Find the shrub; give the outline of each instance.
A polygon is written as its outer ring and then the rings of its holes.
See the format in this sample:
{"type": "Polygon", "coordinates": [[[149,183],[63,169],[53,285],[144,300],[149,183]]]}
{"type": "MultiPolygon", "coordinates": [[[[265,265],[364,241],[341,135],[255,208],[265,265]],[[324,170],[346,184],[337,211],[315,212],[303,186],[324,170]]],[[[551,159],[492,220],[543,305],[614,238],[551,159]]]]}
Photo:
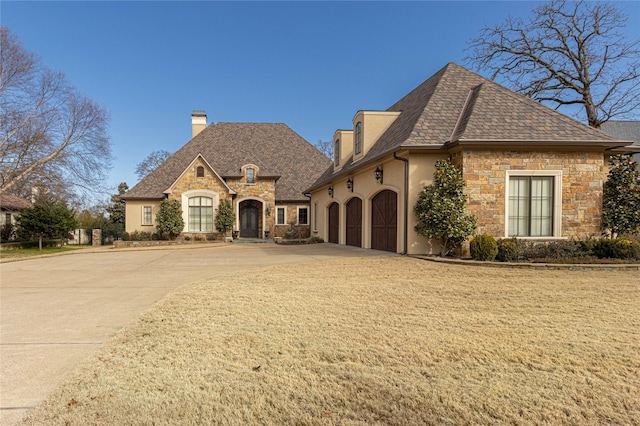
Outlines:
{"type": "Polygon", "coordinates": [[[498,252],[496,258],[498,260],[504,262],[516,262],[519,260],[518,249],[519,243],[516,238],[511,238],[507,239],[501,239],[497,241],[498,252]]]}
{"type": "Polygon", "coordinates": [[[150,241],[151,239],[151,235],[153,235],[149,232],[139,231],[135,231],[129,234],[130,238],[133,241],[150,241]]]}
{"type": "Polygon", "coordinates": [[[487,261],[491,261],[495,259],[498,254],[498,245],[496,241],[492,236],[484,234],[479,234],[481,235],[476,235],[470,244],[470,250],[472,258],[476,260],[487,261]]]}
{"type": "Polygon", "coordinates": [[[130,241],[131,239],[130,234],[126,231],[122,233],[122,240],[125,241],[130,241]]]}
{"type": "Polygon", "coordinates": [[[612,257],[618,259],[640,259],[640,243],[632,239],[628,238],[619,238],[612,240],[612,257]]]}
{"type": "Polygon", "coordinates": [[[191,240],[191,236],[187,235],[185,235],[184,238],[185,241],[189,241],[191,240]]]}
{"type": "Polygon", "coordinates": [[[214,234],[207,234],[206,238],[208,242],[209,241],[215,241],[216,239],[216,235],[214,234]]]}
{"type": "Polygon", "coordinates": [[[194,238],[195,241],[202,241],[204,240],[203,236],[199,235],[195,235],[194,238]]]}
{"type": "Polygon", "coordinates": [[[6,223],[0,227],[0,242],[5,242],[9,241],[14,238],[15,234],[15,228],[13,224],[11,223],[6,223]]]}
{"type": "Polygon", "coordinates": [[[324,240],[320,237],[312,237],[307,240],[307,244],[311,244],[324,243],[324,240]]]}

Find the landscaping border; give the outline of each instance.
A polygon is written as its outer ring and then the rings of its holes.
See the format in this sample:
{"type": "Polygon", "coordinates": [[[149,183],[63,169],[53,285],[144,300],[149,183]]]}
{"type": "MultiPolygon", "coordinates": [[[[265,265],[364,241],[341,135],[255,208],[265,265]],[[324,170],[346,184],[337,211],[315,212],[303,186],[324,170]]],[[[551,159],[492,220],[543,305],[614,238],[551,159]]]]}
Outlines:
{"type": "Polygon", "coordinates": [[[473,266],[480,266],[498,268],[528,269],[551,270],[636,270],[640,271],[640,263],[634,264],[567,264],[545,263],[512,262],[479,261],[471,259],[463,259],[445,258],[433,256],[421,255],[407,255],[410,257],[434,262],[473,266]]]}

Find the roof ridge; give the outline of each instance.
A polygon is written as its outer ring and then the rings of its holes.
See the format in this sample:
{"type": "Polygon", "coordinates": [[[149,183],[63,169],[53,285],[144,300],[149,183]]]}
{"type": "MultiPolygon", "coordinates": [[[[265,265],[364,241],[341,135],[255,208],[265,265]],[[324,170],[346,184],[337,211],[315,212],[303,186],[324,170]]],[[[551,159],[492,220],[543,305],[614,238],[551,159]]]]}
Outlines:
{"type": "Polygon", "coordinates": [[[478,97],[481,89],[484,83],[480,83],[480,84],[471,88],[468,93],[467,98],[463,107],[460,112],[460,114],[450,137],[448,142],[453,142],[460,138],[464,133],[468,120],[473,112],[473,108],[478,97]]]}

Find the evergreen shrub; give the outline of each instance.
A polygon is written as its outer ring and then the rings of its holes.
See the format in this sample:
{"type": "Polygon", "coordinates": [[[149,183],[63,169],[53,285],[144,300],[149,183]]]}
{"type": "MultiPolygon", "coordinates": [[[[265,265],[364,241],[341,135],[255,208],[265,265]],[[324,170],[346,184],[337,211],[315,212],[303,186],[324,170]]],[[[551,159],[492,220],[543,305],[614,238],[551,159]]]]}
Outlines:
{"type": "Polygon", "coordinates": [[[479,234],[481,235],[476,235],[470,244],[470,252],[473,259],[483,261],[491,261],[495,259],[498,254],[498,245],[496,241],[492,236],[484,234],[479,234]]]}

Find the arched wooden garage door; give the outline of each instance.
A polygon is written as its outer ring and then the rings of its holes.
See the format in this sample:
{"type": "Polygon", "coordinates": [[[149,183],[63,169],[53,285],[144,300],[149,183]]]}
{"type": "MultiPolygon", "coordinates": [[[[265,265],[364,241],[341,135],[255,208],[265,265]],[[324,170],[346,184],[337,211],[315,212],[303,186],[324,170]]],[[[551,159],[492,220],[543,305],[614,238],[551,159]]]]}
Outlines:
{"type": "Polygon", "coordinates": [[[339,206],[337,202],[333,202],[328,209],[328,242],[337,244],[339,241],[339,206]]]}
{"type": "Polygon", "coordinates": [[[389,190],[384,190],[377,194],[372,200],[372,214],[371,237],[371,248],[374,249],[395,252],[397,251],[397,194],[389,190]]]}
{"type": "Polygon", "coordinates": [[[362,203],[361,199],[356,197],[351,199],[346,205],[346,244],[351,246],[362,247],[362,203]]]}

